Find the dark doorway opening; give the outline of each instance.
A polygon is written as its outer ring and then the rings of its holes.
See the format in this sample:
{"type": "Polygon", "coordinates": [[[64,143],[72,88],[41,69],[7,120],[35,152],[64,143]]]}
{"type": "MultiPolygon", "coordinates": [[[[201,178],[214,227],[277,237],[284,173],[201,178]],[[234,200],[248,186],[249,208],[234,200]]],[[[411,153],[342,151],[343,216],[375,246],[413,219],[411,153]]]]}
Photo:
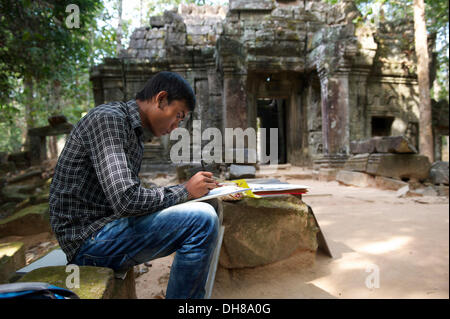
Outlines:
{"type": "Polygon", "coordinates": [[[371,122],[372,132],[372,136],[390,136],[391,134],[391,130],[392,124],[394,120],[394,117],[372,117],[371,122]]]}
{"type": "MultiPolygon", "coordinates": [[[[266,155],[269,155],[271,150],[270,143],[270,128],[278,128],[278,164],[284,164],[287,162],[286,139],[286,99],[257,99],[257,121],[258,137],[260,134],[260,128],[266,128],[266,146],[265,144],[266,155]]],[[[261,152],[262,148],[260,139],[258,139],[258,159],[261,159],[261,152]]]]}

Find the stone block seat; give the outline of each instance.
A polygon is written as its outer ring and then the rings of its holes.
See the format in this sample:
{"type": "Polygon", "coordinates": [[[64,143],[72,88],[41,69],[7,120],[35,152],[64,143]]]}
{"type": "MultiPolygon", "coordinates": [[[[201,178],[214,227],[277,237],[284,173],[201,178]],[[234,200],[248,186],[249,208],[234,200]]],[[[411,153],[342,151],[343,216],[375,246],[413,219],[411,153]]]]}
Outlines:
{"type": "Polygon", "coordinates": [[[79,266],[79,286],[72,288],[71,283],[67,288],[67,282],[74,283],[69,277],[74,273],[72,269],[65,266],[49,266],[35,269],[22,277],[18,282],[42,282],[49,283],[56,286],[69,289],[78,295],[82,299],[136,299],[136,294],[134,273],[132,269],[127,272],[127,276],[124,280],[116,278],[113,270],[109,268],[89,266],[79,266]]]}
{"type": "MultiPolygon", "coordinates": [[[[295,253],[302,253],[310,265],[314,263],[317,250],[322,250],[328,257],[332,256],[312,209],[301,200],[301,195],[282,196],[259,198],[247,198],[237,201],[223,202],[223,224],[225,231],[219,262],[220,266],[230,269],[237,268],[255,267],[273,263],[286,258],[295,253]]],[[[281,183],[275,179],[254,179],[251,183],[281,183]]]]}
{"type": "Polygon", "coordinates": [[[79,271],[79,284],[74,278],[77,271],[73,268],[66,265],[66,256],[61,249],[56,249],[27,266],[16,271],[15,275],[11,281],[20,282],[43,282],[71,290],[75,293],[82,299],[136,299],[135,278],[133,268],[129,269],[126,273],[115,273],[112,269],[103,267],[83,266],[77,266],[79,271]]]}

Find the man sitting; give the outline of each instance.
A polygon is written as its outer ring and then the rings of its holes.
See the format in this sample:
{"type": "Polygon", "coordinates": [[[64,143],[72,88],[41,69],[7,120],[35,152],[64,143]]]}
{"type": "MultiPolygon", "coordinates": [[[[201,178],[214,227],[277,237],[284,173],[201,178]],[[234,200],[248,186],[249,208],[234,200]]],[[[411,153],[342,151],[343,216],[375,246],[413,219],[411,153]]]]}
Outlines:
{"type": "Polygon", "coordinates": [[[103,104],[92,109],[75,125],[58,160],[50,189],[50,219],[52,227],[62,249],[66,253],[69,263],[105,267],[121,271],[153,259],[176,253],[172,266],[165,298],[203,298],[205,294],[205,285],[218,233],[218,218],[213,206],[203,202],[183,203],[188,200],[201,197],[217,186],[210,172],[199,172],[184,184],[166,187],[143,188],[138,177],[142,160],[145,140],[152,135],[157,137],[171,133],[195,106],[195,98],[192,88],[180,75],[170,72],[160,72],[151,78],[133,100],[103,104]]]}

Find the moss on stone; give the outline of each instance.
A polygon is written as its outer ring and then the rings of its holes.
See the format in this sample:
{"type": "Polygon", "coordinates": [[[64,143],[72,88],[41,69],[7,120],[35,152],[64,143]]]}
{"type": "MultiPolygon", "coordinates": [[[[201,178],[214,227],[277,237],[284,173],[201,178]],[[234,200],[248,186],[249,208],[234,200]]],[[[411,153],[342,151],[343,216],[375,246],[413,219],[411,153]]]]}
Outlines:
{"type": "Polygon", "coordinates": [[[45,282],[59,287],[66,288],[74,292],[82,299],[107,299],[112,297],[114,281],[114,273],[112,269],[100,267],[84,266],[78,266],[80,275],[79,288],[70,288],[66,286],[66,280],[69,279],[68,282],[73,284],[73,281],[67,277],[75,275],[73,271],[66,272],[66,266],[53,266],[49,267],[45,267],[33,270],[20,279],[19,282],[45,282]]]}
{"type": "Polygon", "coordinates": [[[48,213],[49,209],[49,204],[46,202],[40,204],[29,206],[21,210],[5,219],[1,220],[0,221],[0,225],[8,223],[12,221],[30,214],[39,214],[44,215],[48,213]]]}
{"type": "Polygon", "coordinates": [[[20,242],[11,242],[7,243],[1,243],[0,246],[0,258],[2,258],[4,256],[12,256],[23,247],[24,243],[20,242]]]}
{"type": "Polygon", "coordinates": [[[245,198],[236,202],[223,202],[223,224],[227,230],[224,235],[222,251],[219,261],[223,267],[228,268],[256,267],[281,260],[288,257],[299,248],[315,252],[317,248],[317,235],[318,228],[315,222],[314,217],[305,203],[297,197],[293,196],[277,197],[255,199],[251,198],[245,198]]]}
{"type": "Polygon", "coordinates": [[[299,215],[303,216],[307,214],[308,210],[307,206],[300,200],[292,196],[287,197],[277,198],[261,198],[257,199],[249,198],[245,198],[237,203],[238,205],[249,206],[257,208],[267,208],[280,209],[293,210],[299,214],[299,215]]]}

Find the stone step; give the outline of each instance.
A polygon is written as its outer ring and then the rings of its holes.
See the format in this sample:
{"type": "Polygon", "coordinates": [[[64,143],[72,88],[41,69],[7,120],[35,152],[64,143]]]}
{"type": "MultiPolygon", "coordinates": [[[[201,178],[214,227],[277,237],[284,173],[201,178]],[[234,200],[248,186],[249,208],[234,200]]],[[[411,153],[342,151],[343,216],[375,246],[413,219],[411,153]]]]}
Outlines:
{"type": "Polygon", "coordinates": [[[377,188],[378,188],[397,191],[397,190],[408,185],[408,183],[404,182],[403,181],[385,177],[380,176],[376,176],[375,179],[375,183],[377,188]]]}
{"type": "Polygon", "coordinates": [[[40,179],[41,179],[42,169],[40,168],[35,168],[25,172],[22,174],[17,175],[7,179],[7,181],[9,184],[13,183],[17,183],[28,179],[37,177],[40,179]]]}

